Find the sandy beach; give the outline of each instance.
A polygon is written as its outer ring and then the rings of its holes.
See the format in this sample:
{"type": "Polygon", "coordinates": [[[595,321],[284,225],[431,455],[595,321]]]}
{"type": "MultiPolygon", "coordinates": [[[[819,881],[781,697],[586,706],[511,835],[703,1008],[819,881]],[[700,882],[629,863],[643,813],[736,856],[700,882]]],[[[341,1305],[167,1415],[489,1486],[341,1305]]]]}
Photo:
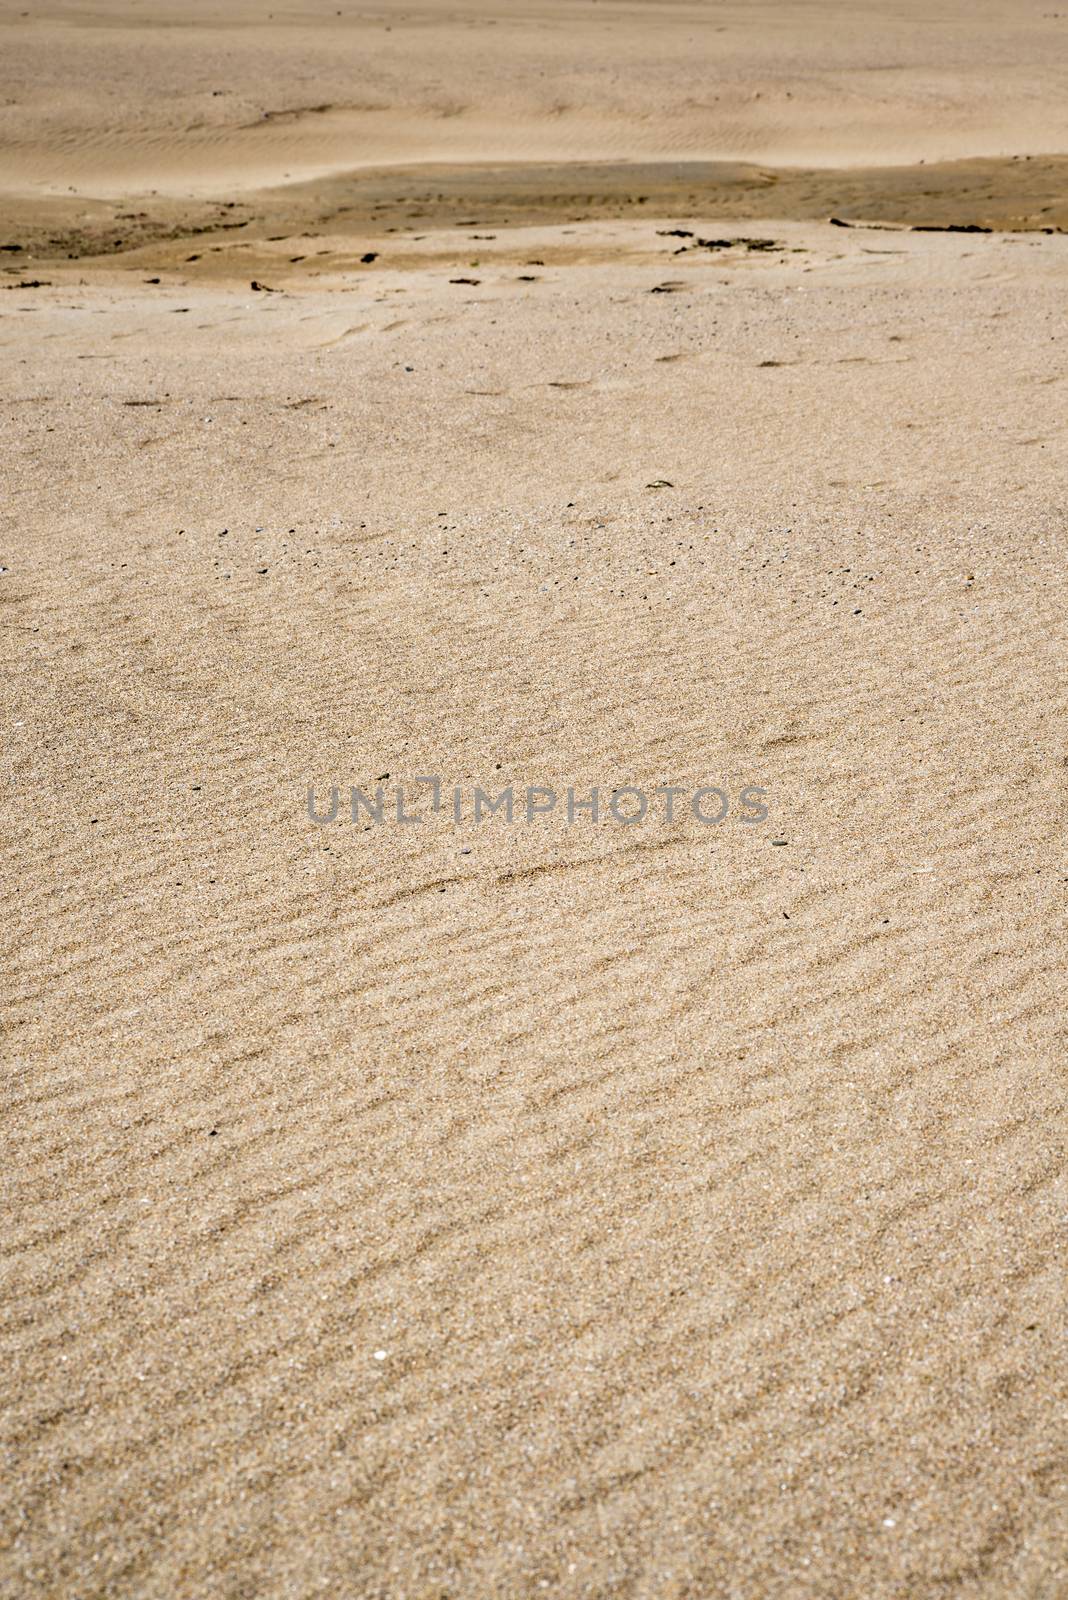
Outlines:
{"type": "Polygon", "coordinates": [[[0,4],[0,671],[0,1015],[3,1088],[0,1593],[24,1600],[536,1600],[1060,1600],[1068,1590],[1065,1184],[1068,561],[1068,10],[984,5],[545,3],[227,4],[0,4]]]}

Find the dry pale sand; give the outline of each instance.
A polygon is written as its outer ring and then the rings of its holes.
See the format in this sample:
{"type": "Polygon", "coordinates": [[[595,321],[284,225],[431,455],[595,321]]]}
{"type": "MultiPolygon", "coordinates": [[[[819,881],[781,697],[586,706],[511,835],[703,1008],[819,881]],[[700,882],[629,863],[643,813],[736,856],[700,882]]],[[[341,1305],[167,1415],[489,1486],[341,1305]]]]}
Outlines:
{"type": "Polygon", "coordinates": [[[63,4],[0,12],[2,907],[4,1060],[1,1589],[12,1597],[761,1600],[1061,1599],[1068,1591],[1064,1221],[1068,330],[1068,14],[1051,6],[610,5],[378,4],[375,9],[63,4]],[[767,822],[643,821],[451,817],[421,789],[415,825],[344,820],[349,786],[392,788],[427,773],[463,787],[764,786],[767,822]],[[308,819],[306,786],[343,793],[334,824],[308,819]]]}

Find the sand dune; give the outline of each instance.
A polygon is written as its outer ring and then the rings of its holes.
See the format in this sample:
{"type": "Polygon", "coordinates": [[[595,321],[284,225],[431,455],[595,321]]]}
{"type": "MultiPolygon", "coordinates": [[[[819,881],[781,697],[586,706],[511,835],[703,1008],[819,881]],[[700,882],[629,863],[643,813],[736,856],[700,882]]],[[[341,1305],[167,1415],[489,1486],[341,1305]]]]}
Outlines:
{"type": "Polygon", "coordinates": [[[5,19],[0,324],[3,1005],[3,1476],[0,1588],[14,1596],[656,1597],[1053,1600],[1065,1590],[1064,1141],[1067,216],[1059,17],[1007,7],[883,11],[776,6],[387,7],[360,14],[60,7],[5,19]],[[601,791],[600,817],[472,817],[473,788],[601,791]],[[604,810],[621,785],[687,792],[669,825],[662,798],[632,827],[604,810]],[[710,826],[687,803],[700,786],[723,786],[729,813],[710,826]],[[349,788],[385,792],[382,824],[348,814],[349,788]],[[307,789],[342,796],[336,821],[311,820],[307,789]],[[735,797],[762,787],[770,815],[748,825],[735,797]]]}
{"type": "Polygon", "coordinates": [[[25,11],[9,5],[0,78],[0,182],[5,187],[119,196],[142,190],[210,194],[388,163],[520,161],[744,160],[782,166],[872,166],[1057,152],[1068,148],[1068,14],[1045,8],[956,0],[935,14],[914,0],[890,7],[763,0],[759,4],[613,3],[556,0],[510,8],[495,1],[385,0],[368,10],[306,0],[265,13],[260,4],[229,5],[223,18],[214,3],[87,6],[82,0],[25,11]]]}

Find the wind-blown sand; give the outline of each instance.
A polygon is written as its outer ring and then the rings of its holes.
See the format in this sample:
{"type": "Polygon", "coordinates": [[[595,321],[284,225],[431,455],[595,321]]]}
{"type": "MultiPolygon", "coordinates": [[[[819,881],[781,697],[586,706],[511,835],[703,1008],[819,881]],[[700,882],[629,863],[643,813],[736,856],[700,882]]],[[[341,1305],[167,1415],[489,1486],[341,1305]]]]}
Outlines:
{"type": "Polygon", "coordinates": [[[760,6],[380,4],[373,12],[70,5],[2,13],[0,161],[2,464],[4,1198],[0,1586],[11,1596],[261,1597],[939,1600],[966,1595],[1056,1600],[1068,1586],[1064,1225],[1068,152],[1068,15],[1010,6],[760,6]],[[747,782],[767,789],[766,823],[601,819],[451,820],[448,790],[722,785],[732,798],[747,782]],[[346,821],[348,787],[405,784],[437,773],[447,798],[414,826],[346,821]],[[343,791],[337,822],[309,820],[307,787],[343,791]]]}

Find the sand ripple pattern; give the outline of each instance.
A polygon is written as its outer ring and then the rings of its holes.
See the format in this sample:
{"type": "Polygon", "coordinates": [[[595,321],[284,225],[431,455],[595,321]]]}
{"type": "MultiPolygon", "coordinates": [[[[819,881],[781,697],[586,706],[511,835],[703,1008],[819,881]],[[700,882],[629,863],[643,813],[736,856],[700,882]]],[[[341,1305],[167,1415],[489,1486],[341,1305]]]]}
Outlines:
{"type": "MultiPolygon", "coordinates": [[[[793,226],[773,259],[669,269],[597,247],[521,291],[493,262],[461,297],[440,265],[383,274],[351,292],[73,286],[4,297],[3,741],[0,894],[4,1004],[1,1574],[11,1596],[264,1597],[833,1597],[1057,1596],[1064,1577],[1065,550],[1064,429],[1046,380],[1060,374],[1066,242],[907,237],[904,258],[867,256],[873,237],[793,226]],[[314,826],[304,789],[430,772],[464,784],[765,782],[774,808],[767,827],[453,826],[314,826]],[[667,270],[687,273],[688,294],[650,295],[667,270]]],[[[652,218],[633,251],[660,250],[652,218]]]]}

